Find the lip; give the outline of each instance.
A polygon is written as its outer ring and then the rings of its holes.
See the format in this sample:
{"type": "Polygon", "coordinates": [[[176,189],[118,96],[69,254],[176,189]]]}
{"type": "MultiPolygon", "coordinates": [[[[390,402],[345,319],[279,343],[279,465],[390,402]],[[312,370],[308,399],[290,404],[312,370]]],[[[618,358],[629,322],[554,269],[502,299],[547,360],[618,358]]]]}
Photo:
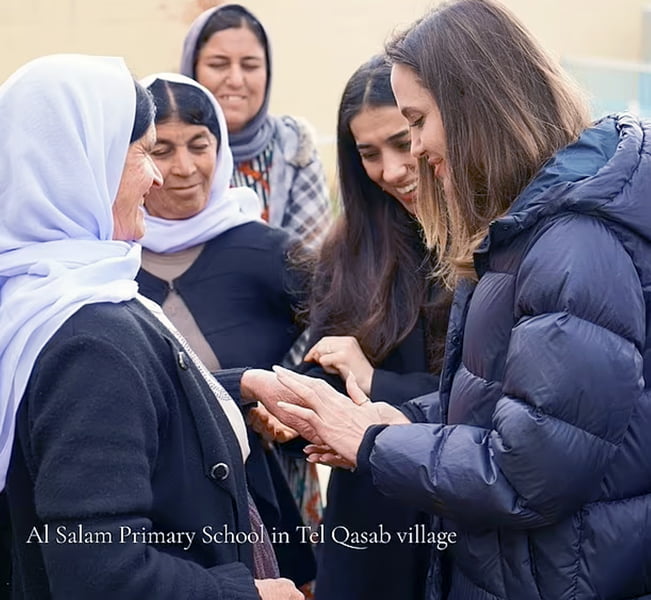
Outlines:
{"type": "Polygon", "coordinates": [[[184,191],[193,190],[201,185],[199,182],[193,184],[185,186],[170,186],[168,189],[171,191],[177,192],[179,191],[183,192],[184,191]]]}
{"type": "Polygon", "coordinates": [[[236,94],[226,94],[218,96],[218,102],[241,102],[246,101],[247,97],[242,95],[236,94]]]}
{"type": "Polygon", "coordinates": [[[413,180],[407,184],[398,186],[393,186],[397,193],[403,196],[408,196],[413,194],[417,189],[418,184],[417,180],[413,180]]]}
{"type": "Polygon", "coordinates": [[[180,186],[167,188],[168,193],[172,194],[180,198],[193,198],[202,191],[202,186],[198,183],[190,186],[180,186]]]}

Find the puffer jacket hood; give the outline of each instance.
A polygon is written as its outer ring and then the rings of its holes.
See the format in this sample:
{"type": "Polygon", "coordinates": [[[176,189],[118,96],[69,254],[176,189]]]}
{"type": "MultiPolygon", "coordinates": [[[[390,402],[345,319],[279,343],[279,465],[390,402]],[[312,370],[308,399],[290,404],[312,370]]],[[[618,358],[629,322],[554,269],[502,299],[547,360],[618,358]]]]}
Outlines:
{"type": "Polygon", "coordinates": [[[643,155],[648,155],[651,145],[644,135],[649,133],[649,125],[628,114],[622,114],[604,118],[582,134],[577,142],[557,153],[517,198],[507,215],[496,221],[491,228],[490,242],[505,243],[523,230],[531,227],[541,219],[565,211],[589,214],[605,219],[647,240],[651,240],[651,202],[646,201],[651,190],[651,169],[641,167],[643,155]]]}

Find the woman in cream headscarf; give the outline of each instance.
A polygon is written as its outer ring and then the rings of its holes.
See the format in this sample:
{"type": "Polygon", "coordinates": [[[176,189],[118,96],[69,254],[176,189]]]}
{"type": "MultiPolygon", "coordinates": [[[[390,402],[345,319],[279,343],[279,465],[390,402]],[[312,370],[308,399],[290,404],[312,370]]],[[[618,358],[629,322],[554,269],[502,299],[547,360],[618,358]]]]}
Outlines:
{"type": "Polygon", "coordinates": [[[158,307],[138,296],[134,279],[140,264],[140,247],[133,242],[144,234],[142,206],[150,189],[161,186],[161,176],[149,155],[155,143],[152,100],[133,80],[122,59],[61,55],[37,59],[16,72],[0,89],[0,176],[3,181],[0,199],[0,487],[6,487],[13,533],[13,598],[221,598],[274,598],[279,589],[294,599],[300,597],[289,581],[254,579],[254,554],[250,535],[242,543],[221,543],[202,534],[205,529],[250,532],[250,520],[243,462],[249,452],[242,417],[227,389],[239,398],[242,373],[225,372],[218,382],[211,378],[178,333],[167,325],[158,307]]]}

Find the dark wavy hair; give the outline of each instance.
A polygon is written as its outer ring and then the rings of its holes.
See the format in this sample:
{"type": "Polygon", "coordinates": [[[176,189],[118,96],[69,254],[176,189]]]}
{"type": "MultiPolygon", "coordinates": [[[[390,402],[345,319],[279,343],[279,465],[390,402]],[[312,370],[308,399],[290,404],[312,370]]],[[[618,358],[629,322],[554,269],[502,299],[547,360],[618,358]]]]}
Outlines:
{"type": "Polygon", "coordinates": [[[422,239],[420,226],[395,198],[382,190],[366,173],[350,127],[351,120],[368,107],[397,106],[390,84],[390,67],[383,56],[376,56],[362,66],[352,75],[344,89],[339,108],[337,126],[338,175],[342,210],[322,248],[314,269],[312,290],[308,309],[310,326],[314,335],[351,335],[357,338],[364,353],[373,365],[377,366],[413,329],[423,310],[427,321],[429,365],[434,373],[440,370],[450,299],[450,295],[429,279],[432,261],[422,239]]]}
{"type": "Polygon", "coordinates": [[[218,119],[212,102],[205,93],[194,85],[160,79],[156,79],[148,88],[153,98],[156,109],[155,124],[162,123],[174,118],[191,125],[205,125],[216,138],[219,146],[221,134],[218,119]]]}

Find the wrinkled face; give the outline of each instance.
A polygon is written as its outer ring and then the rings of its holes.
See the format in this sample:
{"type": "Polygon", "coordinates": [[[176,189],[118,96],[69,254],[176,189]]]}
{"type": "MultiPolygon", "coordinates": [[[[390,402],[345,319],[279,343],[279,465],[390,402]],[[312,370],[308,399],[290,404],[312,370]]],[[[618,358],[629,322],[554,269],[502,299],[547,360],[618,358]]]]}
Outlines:
{"type": "Polygon", "coordinates": [[[213,34],[199,52],[195,71],[197,81],[211,91],[223,110],[227,123],[229,132],[238,132],[255,116],[264,102],[267,73],[265,51],[253,32],[245,26],[219,31],[213,34]]]}
{"type": "Polygon", "coordinates": [[[417,158],[424,157],[433,169],[435,177],[441,180],[444,189],[447,193],[449,189],[449,170],[447,160],[447,144],[440,111],[435,100],[427,89],[423,87],[413,70],[401,64],[395,64],[392,68],[391,83],[400,111],[407,119],[411,132],[411,154],[417,158]]]}
{"type": "Polygon", "coordinates": [[[350,122],[350,127],[365,170],[370,179],[403,205],[406,210],[413,214],[417,183],[416,160],[410,153],[410,138],[408,124],[396,106],[382,106],[380,107],[364,107],[350,122]]]}
{"type": "Polygon", "coordinates": [[[152,157],[164,180],[163,185],[151,191],[146,200],[146,209],[151,216],[174,220],[190,218],[203,210],[208,202],[210,189],[216,166],[217,154],[217,142],[215,137],[206,126],[188,124],[176,118],[156,125],[157,140],[152,152],[152,157]]]}
{"type": "Polygon", "coordinates": [[[156,140],[155,129],[153,123],[143,137],[130,144],[127,154],[125,165],[117,194],[112,209],[114,225],[113,234],[113,239],[123,241],[133,241],[141,238],[145,232],[143,205],[148,194],[162,185],[162,176],[150,156],[156,140]]]}

